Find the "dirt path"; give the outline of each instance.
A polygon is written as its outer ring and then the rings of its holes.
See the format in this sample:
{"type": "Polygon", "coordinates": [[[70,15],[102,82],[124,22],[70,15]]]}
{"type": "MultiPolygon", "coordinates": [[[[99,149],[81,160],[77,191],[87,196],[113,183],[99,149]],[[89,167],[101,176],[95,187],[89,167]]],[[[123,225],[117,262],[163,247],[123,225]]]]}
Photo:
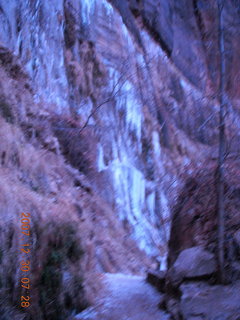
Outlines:
{"type": "Polygon", "coordinates": [[[101,297],[97,306],[89,309],[76,316],[75,319],[82,320],[168,320],[169,316],[164,313],[157,308],[160,298],[160,294],[155,289],[145,282],[143,277],[118,274],[105,274],[103,281],[104,281],[104,288],[101,297]]]}

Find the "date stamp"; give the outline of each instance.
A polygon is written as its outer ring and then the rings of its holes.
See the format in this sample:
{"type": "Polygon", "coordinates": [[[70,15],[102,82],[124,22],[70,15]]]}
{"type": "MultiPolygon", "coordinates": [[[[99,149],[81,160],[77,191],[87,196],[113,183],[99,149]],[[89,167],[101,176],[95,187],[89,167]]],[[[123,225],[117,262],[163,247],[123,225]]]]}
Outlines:
{"type": "Polygon", "coordinates": [[[20,216],[21,237],[20,242],[20,249],[21,259],[20,263],[21,277],[20,282],[23,292],[24,292],[20,299],[20,303],[22,308],[27,308],[31,305],[30,300],[30,292],[31,286],[30,279],[31,261],[30,263],[31,243],[31,217],[30,213],[21,213],[20,216]]]}

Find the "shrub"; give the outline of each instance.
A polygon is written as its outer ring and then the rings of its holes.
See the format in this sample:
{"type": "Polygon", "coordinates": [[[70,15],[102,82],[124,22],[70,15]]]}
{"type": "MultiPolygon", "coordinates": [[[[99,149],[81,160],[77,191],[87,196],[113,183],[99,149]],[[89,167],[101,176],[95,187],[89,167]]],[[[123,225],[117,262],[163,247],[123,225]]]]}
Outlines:
{"type": "Polygon", "coordinates": [[[45,319],[52,320],[65,320],[73,311],[79,312],[88,306],[85,297],[83,282],[83,275],[81,269],[81,259],[84,253],[80,243],[77,231],[77,227],[72,222],[53,220],[43,222],[39,225],[40,221],[33,221],[32,231],[35,235],[29,258],[31,265],[29,276],[31,285],[30,289],[31,303],[31,307],[22,309],[20,306],[20,297],[25,294],[20,284],[20,279],[23,275],[20,271],[20,262],[23,258],[19,255],[20,249],[18,245],[19,234],[17,231],[17,226],[12,223],[5,225],[1,236],[0,267],[0,310],[4,319],[41,320],[45,319]]]}
{"type": "Polygon", "coordinates": [[[7,122],[12,123],[14,122],[14,117],[11,107],[8,103],[3,100],[5,99],[0,98],[0,112],[2,116],[7,122]]]}

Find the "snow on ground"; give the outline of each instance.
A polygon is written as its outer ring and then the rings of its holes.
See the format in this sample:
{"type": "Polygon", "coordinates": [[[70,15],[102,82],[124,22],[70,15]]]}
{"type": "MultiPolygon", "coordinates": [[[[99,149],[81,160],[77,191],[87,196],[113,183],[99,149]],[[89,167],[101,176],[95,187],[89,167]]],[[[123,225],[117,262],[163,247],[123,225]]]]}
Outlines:
{"type": "Polygon", "coordinates": [[[75,317],[76,320],[166,320],[170,319],[168,315],[158,309],[158,304],[160,300],[160,295],[153,287],[146,283],[144,278],[145,277],[121,274],[105,274],[103,278],[104,286],[101,296],[96,306],[90,308],[75,317]]]}

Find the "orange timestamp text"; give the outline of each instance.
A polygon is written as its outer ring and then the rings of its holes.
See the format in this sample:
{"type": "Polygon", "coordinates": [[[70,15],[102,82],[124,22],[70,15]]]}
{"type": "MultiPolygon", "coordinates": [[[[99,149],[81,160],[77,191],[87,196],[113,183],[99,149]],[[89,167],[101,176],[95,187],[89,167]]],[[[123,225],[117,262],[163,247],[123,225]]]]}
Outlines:
{"type": "Polygon", "coordinates": [[[30,302],[30,288],[31,290],[30,275],[31,265],[30,260],[31,246],[30,241],[31,237],[31,217],[30,213],[21,213],[20,216],[21,239],[20,240],[20,249],[21,259],[20,263],[21,277],[20,282],[22,287],[24,291],[24,295],[21,295],[20,303],[22,308],[27,308],[31,305],[30,302]]]}

